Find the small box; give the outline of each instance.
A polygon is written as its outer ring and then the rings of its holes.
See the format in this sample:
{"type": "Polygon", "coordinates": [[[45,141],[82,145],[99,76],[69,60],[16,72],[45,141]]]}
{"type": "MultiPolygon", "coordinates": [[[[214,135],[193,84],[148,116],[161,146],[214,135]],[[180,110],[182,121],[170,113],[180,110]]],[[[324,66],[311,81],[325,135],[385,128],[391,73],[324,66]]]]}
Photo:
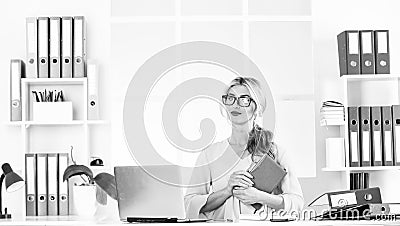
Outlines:
{"type": "Polygon", "coordinates": [[[327,138],[326,141],[326,167],[329,168],[340,168],[345,166],[345,157],[344,138],[327,138]]]}
{"type": "Polygon", "coordinates": [[[44,122],[61,122],[72,121],[73,119],[73,111],[72,104],[71,100],[66,102],[33,102],[33,121],[44,122]]]}

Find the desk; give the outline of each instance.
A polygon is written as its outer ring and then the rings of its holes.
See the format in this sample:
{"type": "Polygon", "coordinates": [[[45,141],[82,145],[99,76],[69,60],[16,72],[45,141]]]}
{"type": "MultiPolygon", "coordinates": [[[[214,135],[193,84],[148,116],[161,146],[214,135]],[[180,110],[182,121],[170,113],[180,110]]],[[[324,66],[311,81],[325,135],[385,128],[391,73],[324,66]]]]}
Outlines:
{"type": "MultiPolygon", "coordinates": [[[[69,226],[73,225],[82,226],[91,226],[100,225],[104,226],[119,225],[132,225],[134,224],[125,223],[120,221],[110,220],[102,220],[100,221],[93,218],[85,218],[74,216],[58,216],[50,217],[46,216],[44,217],[28,217],[24,219],[16,219],[0,220],[0,226],[69,226]]],[[[210,226],[211,223],[213,226],[232,225],[245,226],[249,225],[256,226],[274,225],[283,226],[297,226],[339,226],[356,225],[360,226],[369,225],[400,225],[400,221],[303,221],[281,222],[258,221],[248,220],[242,220],[238,223],[219,222],[205,223],[193,223],[189,225],[196,226],[210,226]]],[[[182,226],[182,223],[169,223],[165,225],[172,226],[182,226]]]]}

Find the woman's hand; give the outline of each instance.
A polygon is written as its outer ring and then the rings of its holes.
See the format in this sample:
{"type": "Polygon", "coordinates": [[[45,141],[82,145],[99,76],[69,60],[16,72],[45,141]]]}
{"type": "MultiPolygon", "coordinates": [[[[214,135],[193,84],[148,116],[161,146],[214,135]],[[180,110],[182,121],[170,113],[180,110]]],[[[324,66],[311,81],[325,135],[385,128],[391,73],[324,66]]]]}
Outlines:
{"type": "Polygon", "coordinates": [[[260,203],[262,198],[261,197],[263,192],[259,190],[254,187],[249,187],[247,188],[234,188],[233,191],[233,196],[237,198],[242,202],[247,205],[253,204],[256,203],[260,203]]]}
{"type": "Polygon", "coordinates": [[[235,187],[246,188],[253,186],[254,183],[249,179],[254,177],[248,172],[246,171],[237,171],[233,173],[232,174],[230,177],[226,188],[229,193],[232,194],[232,191],[235,187]]]}

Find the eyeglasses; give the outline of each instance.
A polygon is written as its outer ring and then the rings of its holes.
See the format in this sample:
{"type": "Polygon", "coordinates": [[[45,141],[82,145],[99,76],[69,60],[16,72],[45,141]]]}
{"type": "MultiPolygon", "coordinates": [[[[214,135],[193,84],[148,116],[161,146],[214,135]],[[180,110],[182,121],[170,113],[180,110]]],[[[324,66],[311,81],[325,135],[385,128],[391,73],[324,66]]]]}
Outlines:
{"type": "Polygon", "coordinates": [[[244,95],[237,97],[233,95],[222,95],[222,100],[223,104],[228,105],[233,105],[237,99],[237,104],[242,107],[249,107],[252,101],[254,101],[250,96],[246,95],[244,95]]]}

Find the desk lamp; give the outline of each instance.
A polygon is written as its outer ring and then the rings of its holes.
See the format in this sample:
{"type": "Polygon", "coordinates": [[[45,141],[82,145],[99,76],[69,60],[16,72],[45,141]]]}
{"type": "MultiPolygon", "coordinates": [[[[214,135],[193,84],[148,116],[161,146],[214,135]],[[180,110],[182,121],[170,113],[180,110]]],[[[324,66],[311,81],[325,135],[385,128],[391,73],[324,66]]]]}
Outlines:
{"type": "Polygon", "coordinates": [[[23,179],[17,174],[13,171],[11,167],[8,163],[5,163],[1,166],[3,173],[0,177],[0,219],[7,219],[11,218],[11,214],[7,214],[7,209],[6,207],[3,215],[2,202],[2,190],[3,180],[5,180],[5,185],[7,193],[8,192],[13,192],[23,187],[24,183],[23,179]]]}

